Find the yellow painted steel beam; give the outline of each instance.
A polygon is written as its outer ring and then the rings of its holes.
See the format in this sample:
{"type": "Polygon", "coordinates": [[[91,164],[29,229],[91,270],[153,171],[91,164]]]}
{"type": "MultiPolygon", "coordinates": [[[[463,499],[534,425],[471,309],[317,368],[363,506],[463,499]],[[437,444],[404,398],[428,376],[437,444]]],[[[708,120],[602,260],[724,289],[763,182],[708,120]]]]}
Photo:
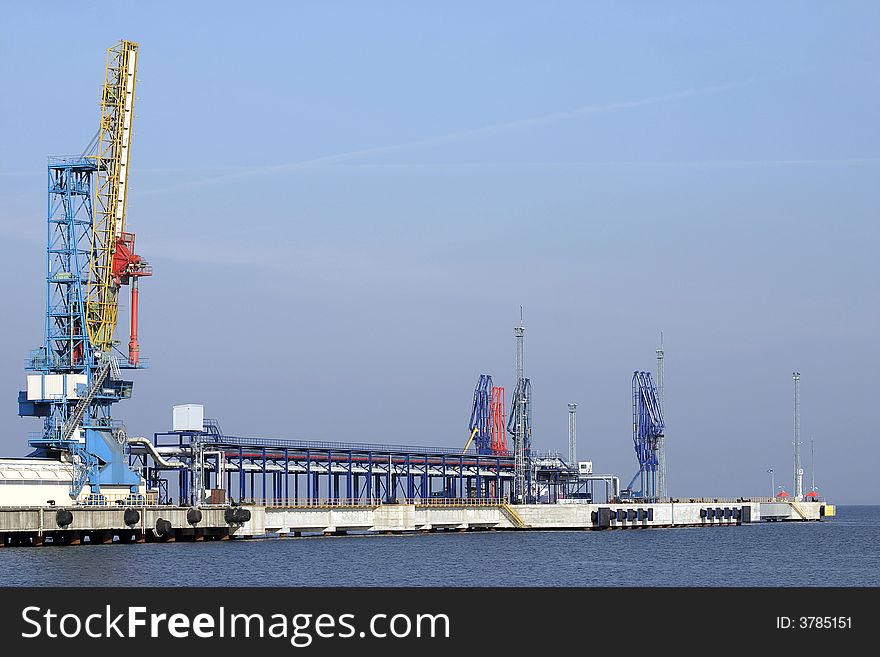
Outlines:
{"type": "Polygon", "coordinates": [[[475,427],[472,432],[464,448],[462,453],[465,454],[473,441],[479,430],[478,427],[475,427]]]}
{"type": "Polygon", "coordinates": [[[108,353],[114,345],[114,335],[118,320],[118,285],[113,276],[113,261],[118,239],[125,229],[128,183],[130,175],[130,159],[139,44],[123,40],[108,49],[105,80],[101,101],[101,119],[96,160],[97,167],[96,206],[93,227],[90,272],[86,304],[88,334],[94,348],[108,353]]]}

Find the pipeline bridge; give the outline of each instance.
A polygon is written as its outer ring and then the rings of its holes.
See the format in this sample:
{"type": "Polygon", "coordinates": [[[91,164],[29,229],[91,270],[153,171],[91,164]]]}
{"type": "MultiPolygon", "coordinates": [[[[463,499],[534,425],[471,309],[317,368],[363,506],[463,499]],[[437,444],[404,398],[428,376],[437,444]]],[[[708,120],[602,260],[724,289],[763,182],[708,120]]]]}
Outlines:
{"type": "Polygon", "coordinates": [[[205,432],[156,432],[152,439],[129,439],[129,466],[141,471],[150,489],[156,492],[163,502],[172,501],[175,486],[178,503],[201,504],[219,493],[237,504],[259,499],[270,506],[290,500],[346,500],[354,503],[381,500],[386,503],[398,500],[449,498],[466,499],[497,499],[510,497],[514,475],[514,455],[479,454],[476,449],[293,440],[228,436],[223,434],[217,421],[205,419],[205,432]]]}

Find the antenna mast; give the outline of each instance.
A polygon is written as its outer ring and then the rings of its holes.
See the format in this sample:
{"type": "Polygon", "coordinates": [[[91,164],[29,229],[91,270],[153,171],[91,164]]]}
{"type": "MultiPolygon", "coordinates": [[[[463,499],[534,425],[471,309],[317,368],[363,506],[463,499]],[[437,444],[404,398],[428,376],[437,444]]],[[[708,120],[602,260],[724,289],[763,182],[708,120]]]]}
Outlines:
{"type": "MultiPolygon", "coordinates": [[[[658,484],[657,497],[663,499],[668,497],[667,483],[666,454],[665,445],[666,439],[665,434],[658,439],[658,484]]],[[[661,411],[664,417],[666,416],[665,400],[664,395],[664,358],[665,354],[663,346],[663,334],[661,330],[660,335],[660,347],[656,350],[657,360],[657,385],[658,399],[661,411]]]]}
{"type": "Polygon", "coordinates": [[[803,499],[803,470],[801,466],[800,449],[800,404],[799,389],[800,373],[796,371],[792,375],[794,386],[794,492],[794,499],[799,500],[803,499]]]}

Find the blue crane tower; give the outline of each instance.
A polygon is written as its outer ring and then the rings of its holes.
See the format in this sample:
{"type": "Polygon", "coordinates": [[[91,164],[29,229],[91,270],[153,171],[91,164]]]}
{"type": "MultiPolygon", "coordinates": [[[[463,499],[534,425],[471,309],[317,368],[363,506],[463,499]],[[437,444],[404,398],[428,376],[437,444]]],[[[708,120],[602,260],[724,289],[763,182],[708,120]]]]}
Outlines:
{"type": "Polygon", "coordinates": [[[640,489],[632,496],[652,500],[658,499],[657,475],[658,465],[658,449],[663,436],[665,426],[656,388],[649,372],[635,371],[632,378],[633,412],[633,442],[640,468],[627,487],[631,491],[636,479],[640,481],[640,489]]]}
{"type": "Polygon", "coordinates": [[[127,465],[125,426],[111,415],[112,404],[131,396],[133,383],[122,378],[121,370],[141,367],[137,334],[137,278],[153,273],[147,263],[134,253],[134,235],[124,231],[137,63],[138,44],[123,40],[108,50],[100,128],[94,142],[94,154],[72,157],[51,157],[48,163],[47,297],[44,344],[32,351],[27,363],[27,389],[19,393],[19,415],[42,418],[43,430],[28,441],[35,451],[30,456],[58,459],[71,465],[70,497],[77,501],[87,486],[90,496],[106,492],[137,493],[143,482],[127,465]],[[132,287],[132,322],[128,356],[117,350],[118,294],[121,286],[128,284],[132,287]]]}

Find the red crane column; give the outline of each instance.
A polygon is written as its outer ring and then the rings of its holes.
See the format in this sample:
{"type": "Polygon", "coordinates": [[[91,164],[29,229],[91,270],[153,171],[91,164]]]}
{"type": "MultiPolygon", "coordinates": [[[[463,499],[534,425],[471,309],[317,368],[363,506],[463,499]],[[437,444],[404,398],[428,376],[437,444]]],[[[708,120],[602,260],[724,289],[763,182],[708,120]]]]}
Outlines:
{"type": "Polygon", "coordinates": [[[117,241],[114,255],[113,274],[116,286],[131,284],[131,312],[129,354],[129,363],[136,368],[139,364],[139,338],[138,334],[139,312],[139,277],[152,275],[152,269],[143,258],[135,253],[135,235],[131,233],[122,233],[117,241]]]}

